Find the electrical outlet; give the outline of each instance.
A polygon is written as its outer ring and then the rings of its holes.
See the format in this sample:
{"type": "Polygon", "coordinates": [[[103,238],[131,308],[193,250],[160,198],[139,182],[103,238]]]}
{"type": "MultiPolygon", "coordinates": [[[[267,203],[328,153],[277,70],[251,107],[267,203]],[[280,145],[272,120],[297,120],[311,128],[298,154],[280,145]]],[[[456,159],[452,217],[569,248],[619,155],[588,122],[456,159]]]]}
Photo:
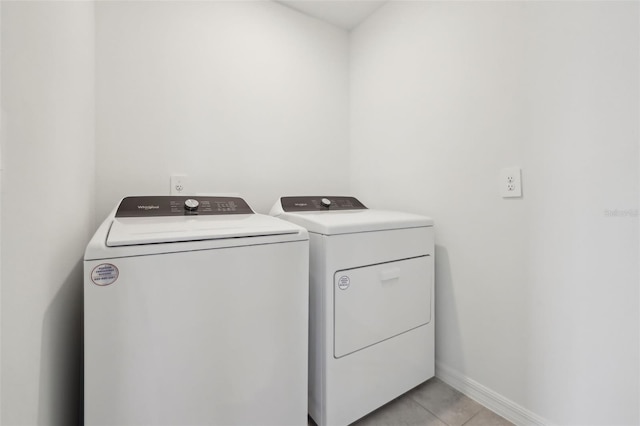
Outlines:
{"type": "Polygon", "coordinates": [[[522,196],[521,173],[521,169],[517,167],[509,167],[501,170],[500,177],[500,194],[503,198],[520,197],[522,196]]]}
{"type": "Polygon", "coordinates": [[[189,190],[188,185],[188,180],[186,175],[182,174],[174,174],[170,176],[170,195],[180,195],[188,193],[189,190]]]}

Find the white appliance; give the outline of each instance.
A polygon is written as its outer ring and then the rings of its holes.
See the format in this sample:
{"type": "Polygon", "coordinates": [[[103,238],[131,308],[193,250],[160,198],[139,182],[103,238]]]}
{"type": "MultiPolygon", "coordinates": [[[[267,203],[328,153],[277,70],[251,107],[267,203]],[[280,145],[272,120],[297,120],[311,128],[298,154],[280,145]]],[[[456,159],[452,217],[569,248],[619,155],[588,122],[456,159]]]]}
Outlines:
{"type": "Polygon", "coordinates": [[[308,234],[304,228],[266,215],[255,214],[243,199],[234,197],[201,197],[196,199],[172,197],[129,197],[124,199],[99,228],[86,249],[84,267],[84,404],[86,425],[307,425],[308,298],[308,234]]]}
{"type": "Polygon", "coordinates": [[[271,210],[271,214],[304,227],[310,232],[310,286],[309,413],[319,426],[341,426],[349,424],[434,376],[434,240],[432,220],[426,217],[405,213],[368,209],[354,197],[282,197],[271,210]]]}

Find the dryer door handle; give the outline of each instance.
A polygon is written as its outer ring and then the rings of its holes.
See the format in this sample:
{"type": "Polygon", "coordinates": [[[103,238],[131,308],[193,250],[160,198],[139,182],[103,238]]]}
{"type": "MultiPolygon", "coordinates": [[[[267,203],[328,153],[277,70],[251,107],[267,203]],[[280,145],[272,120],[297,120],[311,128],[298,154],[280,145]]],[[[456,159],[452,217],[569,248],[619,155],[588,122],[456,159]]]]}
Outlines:
{"type": "Polygon", "coordinates": [[[398,267],[393,267],[395,268],[391,268],[380,271],[379,275],[380,279],[381,282],[393,280],[400,278],[400,268],[398,267]]]}

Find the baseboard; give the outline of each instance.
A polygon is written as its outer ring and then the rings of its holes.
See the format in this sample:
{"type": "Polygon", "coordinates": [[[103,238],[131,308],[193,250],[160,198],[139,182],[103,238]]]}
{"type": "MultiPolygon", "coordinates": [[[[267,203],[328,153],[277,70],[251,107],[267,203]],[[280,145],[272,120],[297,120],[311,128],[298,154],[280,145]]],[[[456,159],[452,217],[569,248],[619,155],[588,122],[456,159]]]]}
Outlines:
{"type": "Polygon", "coordinates": [[[436,361],[436,376],[452,387],[518,426],[532,425],[539,426],[552,426],[550,422],[517,404],[494,391],[469,378],[455,370],[436,361]]]}

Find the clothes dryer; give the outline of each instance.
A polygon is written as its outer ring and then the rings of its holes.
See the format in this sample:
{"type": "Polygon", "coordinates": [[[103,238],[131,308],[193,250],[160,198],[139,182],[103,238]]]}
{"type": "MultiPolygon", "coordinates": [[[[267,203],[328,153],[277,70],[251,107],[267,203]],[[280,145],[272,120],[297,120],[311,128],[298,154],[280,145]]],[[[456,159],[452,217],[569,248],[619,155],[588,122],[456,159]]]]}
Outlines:
{"type": "Polygon", "coordinates": [[[319,426],[343,426],[349,424],[434,376],[434,240],[432,219],[422,216],[399,212],[368,209],[354,197],[307,196],[279,198],[270,214],[307,228],[310,239],[310,312],[309,413],[319,426]]]}

